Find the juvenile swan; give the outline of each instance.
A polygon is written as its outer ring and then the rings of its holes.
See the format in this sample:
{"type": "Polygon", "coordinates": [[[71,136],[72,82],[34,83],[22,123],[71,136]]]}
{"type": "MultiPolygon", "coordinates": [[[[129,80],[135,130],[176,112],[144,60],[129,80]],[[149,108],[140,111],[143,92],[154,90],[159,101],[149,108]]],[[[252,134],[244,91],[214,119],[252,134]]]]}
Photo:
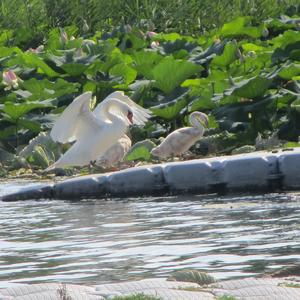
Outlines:
{"type": "Polygon", "coordinates": [[[74,99],[72,103],[67,107],[55,123],[50,133],[53,140],[62,143],[71,142],[76,141],[67,152],[57,161],[46,170],[71,166],[82,166],[87,165],[101,156],[124,135],[127,129],[130,124],[144,125],[147,120],[150,116],[150,112],[137,104],[121,92],[114,92],[97,105],[94,111],[90,111],[90,101],[92,96],[92,92],[86,92],[74,99]]]}
{"type": "Polygon", "coordinates": [[[123,159],[126,154],[131,147],[132,143],[130,138],[125,134],[113,145],[100,157],[97,159],[96,164],[102,167],[110,167],[114,166],[120,162],[124,160],[123,159]]]}
{"type": "Polygon", "coordinates": [[[208,118],[206,114],[197,111],[192,113],[189,117],[189,121],[192,127],[184,127],[176,130],[169,134],[163,141],[160,145],[152,149],[151,154],[158,157],[162,158],[166,158],[172,156],[178,156],[186,152],[192,146],[203,136],[205,128],[208,126],[208,118]]]}

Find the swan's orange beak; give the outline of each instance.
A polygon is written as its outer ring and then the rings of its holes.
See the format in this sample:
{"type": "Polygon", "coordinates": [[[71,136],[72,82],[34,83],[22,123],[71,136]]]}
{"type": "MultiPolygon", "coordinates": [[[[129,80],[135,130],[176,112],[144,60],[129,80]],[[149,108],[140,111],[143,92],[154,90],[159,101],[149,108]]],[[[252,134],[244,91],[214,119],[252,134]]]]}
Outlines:
{"type": "Polygon", "coordinates": [[[133,113],[130,111],[128,111],[127,117],[130,123],[133,124],[133,113]]]}

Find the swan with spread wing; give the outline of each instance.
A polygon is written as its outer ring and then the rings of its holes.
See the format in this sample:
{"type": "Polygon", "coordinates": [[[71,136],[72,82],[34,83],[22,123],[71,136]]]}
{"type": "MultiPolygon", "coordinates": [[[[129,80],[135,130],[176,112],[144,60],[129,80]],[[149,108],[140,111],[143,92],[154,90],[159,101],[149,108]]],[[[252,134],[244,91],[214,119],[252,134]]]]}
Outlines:
{"type": "Polygon", "coordinates": [[[173,156],[177,156],[182,154],[189,150],[189,148],[193,146],[203,135],[205,130],[208,126],[209,119],[207,115],[201,112],[195,111],[189,117],[189,121],[192,127],[184,127],[176,130],[171,133],[164,139],[160,145],[152,149],[151,154],[158,157],[163,158],[167,158],[173,156]]]}
{"type": "Polygon", "coordinates": [[[86,92],[74,99],[72,103],[68,106],[56,121],[50,133],[51,136],[54,141],[62,143],[74,142],[74,144],[65,152],[63,156],[47,169],[62,168],[69,166],[81,166],[88,165],[92,162],[97,160],[101,156],[124,135],[130,124],[144,125],[150,116],[150,111],[138,105],[122,92],[117,91],[112,93],[107,97],[91,112],[90,105],[92,96],[92,92],[86,92]]]}

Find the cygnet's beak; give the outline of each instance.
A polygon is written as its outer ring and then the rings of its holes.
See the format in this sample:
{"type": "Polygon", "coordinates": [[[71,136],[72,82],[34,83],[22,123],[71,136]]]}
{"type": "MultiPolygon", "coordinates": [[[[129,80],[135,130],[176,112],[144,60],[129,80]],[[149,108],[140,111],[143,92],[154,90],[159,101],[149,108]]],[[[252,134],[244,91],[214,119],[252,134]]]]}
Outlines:
{"type": "Polygon", "coordinates": [[[133,113],[130,111],[128,111],[127,117],[131,125],[132,123],[133,125],[133,113]]]}

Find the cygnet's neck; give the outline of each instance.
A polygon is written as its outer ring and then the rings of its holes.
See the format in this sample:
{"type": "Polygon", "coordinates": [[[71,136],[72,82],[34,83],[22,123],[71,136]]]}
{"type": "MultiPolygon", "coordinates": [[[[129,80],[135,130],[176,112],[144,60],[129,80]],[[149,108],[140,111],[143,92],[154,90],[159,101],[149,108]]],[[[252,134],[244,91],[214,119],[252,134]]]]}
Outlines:
{"type": "Polygon", "coordinates": [[[204,127],[196,116],[195,114],[191,114],[189,117],[190,124],[191,124],[193,128],[197,130],[199,133],[199,135],[203,135],[203,134],[205,130],[205,128],[204,127]]]}

